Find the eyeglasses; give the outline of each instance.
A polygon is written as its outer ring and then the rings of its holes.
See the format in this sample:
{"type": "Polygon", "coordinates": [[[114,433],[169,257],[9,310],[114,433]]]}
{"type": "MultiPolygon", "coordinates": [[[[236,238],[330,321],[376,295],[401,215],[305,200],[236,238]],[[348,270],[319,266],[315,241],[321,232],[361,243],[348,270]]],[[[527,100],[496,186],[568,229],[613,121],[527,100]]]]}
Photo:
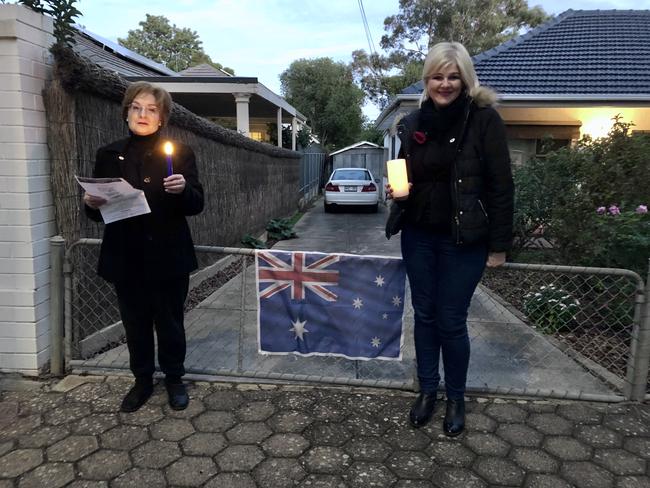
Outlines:
{"type": "Polygon", "coordinates": [[[129,110],[132,114],[139,115],[144,111],[145,115],[151,117],[155,117],[159,115],[160,111],[158,107],[152,106],[144,107],[134,103],[129,104],[129,110]]]}

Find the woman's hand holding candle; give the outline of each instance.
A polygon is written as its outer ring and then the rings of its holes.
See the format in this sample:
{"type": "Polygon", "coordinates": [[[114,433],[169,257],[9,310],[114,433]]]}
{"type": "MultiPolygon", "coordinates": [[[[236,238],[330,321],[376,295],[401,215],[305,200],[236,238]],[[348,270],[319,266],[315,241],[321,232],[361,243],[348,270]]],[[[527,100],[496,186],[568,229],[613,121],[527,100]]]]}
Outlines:
{"type": "Polygon", "coordinates": [[[174,194],[178,194],[182,193],[186,185],[186,181],[182,174],[173,174],[163,179],[163,185],[166,192],[174,194]]]}
{"type": "MultiPolygon", "coordinates": [[[[408,195],[401,197],[394,197],[393,192],[394,194],[394,191],[390,184],[391,183],[387,183],[385,187],[388,199],[392,199],[398,201],[406,200],[408,197],[408,195]]],[[[409,193],[411,189],[412,189],[413,185],[411,182],[408,183],[409,193]]]]}
{"type": "Polygon", "coordinates": [[[405,159],[396,159],[387,161],[387,170],[388,182],[387,189],[391,198],[398,200],[402,200],[407,198],[411,187],[410,183],[408,181],[405,159]]]}
{"type": "Polygon", "coordinates": [[[185,180],[182,174],[173,174],[172,155],[174,151],[174,148],[171,142],[167,141],[163,147],[166,157],[167,173],[167,177],[163,179],[163,184],[165,192],[176,194],[182,193],[186,184],[185,180]]]}

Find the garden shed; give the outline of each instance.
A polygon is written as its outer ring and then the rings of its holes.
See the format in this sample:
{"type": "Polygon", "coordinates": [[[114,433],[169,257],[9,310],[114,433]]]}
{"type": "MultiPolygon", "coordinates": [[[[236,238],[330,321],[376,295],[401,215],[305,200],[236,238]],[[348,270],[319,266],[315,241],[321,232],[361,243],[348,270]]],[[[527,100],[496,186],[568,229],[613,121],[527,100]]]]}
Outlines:
{"type": "Polygon", "coordinates": [[[332,161],[332,171],[339,168],[355,167],[368,168],[374,177],[377,184],[381,186],[385,171],[386,152],[385,148],[373,143],[366,141],[362,141],[341,149],[330,154],[332,161]]]}

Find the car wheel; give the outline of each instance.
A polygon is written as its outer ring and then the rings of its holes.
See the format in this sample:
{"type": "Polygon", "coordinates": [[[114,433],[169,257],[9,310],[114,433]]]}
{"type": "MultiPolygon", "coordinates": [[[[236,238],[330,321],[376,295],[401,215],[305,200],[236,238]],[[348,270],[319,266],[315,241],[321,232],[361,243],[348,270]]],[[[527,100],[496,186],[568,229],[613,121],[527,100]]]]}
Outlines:
{"type": "Polygon", "coordinates": [[[331,213],[332,211],[332,205],[325,202],[324,203],[324,211],[327,213],[331,213]]]}
{"type": "Polygon", "coordinates": [[[372,213],[377,213],[378,211],[378,203],[376,203],[370,207],[372,213]]]}

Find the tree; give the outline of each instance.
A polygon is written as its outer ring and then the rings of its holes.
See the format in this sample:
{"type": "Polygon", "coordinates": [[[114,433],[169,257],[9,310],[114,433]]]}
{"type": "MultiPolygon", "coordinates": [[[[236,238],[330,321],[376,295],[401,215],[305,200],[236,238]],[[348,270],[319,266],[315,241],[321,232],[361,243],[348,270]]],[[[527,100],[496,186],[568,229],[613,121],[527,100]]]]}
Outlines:
{"type": "MultiPolygon", "coordinates": [[[[18,0],[18,3],[24,5],[34,11],[51,16],[53,20],[54,30],[54,35],[57,41],[57,45],[69,45],[74,44],[74,28],[75,18],[82,14],[74,5],[77,0],[18,0]]],[[[6,4],[5,0],[1,2],[6,4]]]]}
{"type": "Polygon", "coordinates": [[[440,41],[456,41],[462,43],[472,55],[491,48],[519,34],[522,30],[531,28],[549,19],[540,7],[529,8],[526,0],[399,0],[399,14],[387,17],[383,22],[386,33],[379,44],[386,54],[373,53],[369,54],[363,49],[352,52],[355,76],[368,96],[381,107],[385,106],[389,99],[410,84],[420,79],[424,59],[429,48],[440,41]]]}
{"type": "Polygon", "coordinates": [[[180,71],[192,66],[205,63],[233,74],[233,70],[211,60],[210,56],[203,51],[202,42],[195,31],[188,28],[180,28],[175,25],[171,25],[167,17],[146,14],[146,20],[139,22],[140,28],[136,30],[130,30],[126,39],[118,39],[119,44],[157,62],[161,63],[173,70],[180,71]]]}
{"type": "Polygon", "coordinates": [[[356,141],[361,131],[363,120],[361,108],[364,97],[362,90],[355,85],[350,67],[343,63],[334,61],[330,58],[297,59],[280,76],[282,94],[286,100],[307,117],[309,124],[323,146],[331,148],[339,148],[356,141]]]}
{"type": "Polygon", "coordinates": [[[360,140],[367,141],[378,145],[383,147],[384,141],[384,137],[382,132],[375,126],[374,122],[370,120],[364,116],[364,122],[363,120],[362,130],[359,137],[360,140]]]}
{"type": "MultiPolygon", "coordinates": [[[[308,147],[311,141],[311,135],[309,127],[303,127],[297,131],[296,138],[296,144],[298,150],[308,147]]],[[[284,125],[282,128],[282,148],[292,149],[292,134],[293,130],[291,125],[284,125]]],[[[269,143],[274,146],[277,146],[277,123],[267,123],[267,134],[269,137],[269,143]]]]}

